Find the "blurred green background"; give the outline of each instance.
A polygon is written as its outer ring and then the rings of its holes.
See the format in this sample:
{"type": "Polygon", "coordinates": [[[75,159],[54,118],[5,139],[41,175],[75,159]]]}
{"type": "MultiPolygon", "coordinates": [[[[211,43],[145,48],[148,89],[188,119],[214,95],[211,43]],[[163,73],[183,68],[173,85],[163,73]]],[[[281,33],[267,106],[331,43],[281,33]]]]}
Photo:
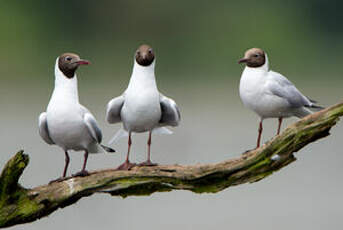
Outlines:
{"type": "MultiPolygon", "coordinates": [[[[61,174],[64,161],[62,149],[46,145],[38,135],[37,120],[40,113],[45,110],[53,88],[55,59],[63,52],[76,52],[83,58],[91,60],[92,65],[78,70],[80,100],[97,118],[107,141],[121,125],[111,126],[104,122],[105,106],[111,98],[121,94],[126,88],[132,69],[134,52],[141,43],[148,43],[153,47],[157,56],[156,71],[157,81],[161,92],[175,99],[181,110],[183,119],[180,127],[173,129],[174,135],[153,137],[152,160],[165,164],[189,164],[215,162],[234,157],[254,146],[257,133],[257,116],[243,107],[238,94],[239,79],[243,68],[236,63],[247,48],[260,47],[268,53],[272,69],[285,75],[305,94],[327,106],[336,103],[342,99],[343,22],[343,2],[314,0],[292,1],[230,1],[168,1],[164,0],[130,1],[41,1],[2,0],[0,10],[0,131],[2,148],[0,159],[0,167],[19,149],[24,149],[30,154],[31,162],[22,179],[24,186],[30,187],[45,183],[61,174]]],[[[340,143],[343,137],[342,125],[332,129],[332,136],[302,150],[297,162],[269,178],[256,184],[239,186],[214,195],[196,195],[186,192],[176,192],[123,199],[97,195],[34,223],[12,228],[17,229],[133,229],[220,229],[225,228],[252,229],[337,229],[341,227],[343,183],[340,179],[343,158],[340,143]]],[[[127,142],[123,140],[114,146],[119,154],[90,156],[89,169],[109,168],[117,166],[124,158],[127,142]]],[[[141,162],[145,157],[146,135],[135,135],[132,158],[141,162]]],[[[265,121],[264,140],[268,140],[276,131],[276,120],[265,121]]],[[[70,173],[78,171],[82,163],[82,154],[72,154],[70,173]]],[[[297,120],[293,118],[286,121],[285,126],[297,120]]]]}

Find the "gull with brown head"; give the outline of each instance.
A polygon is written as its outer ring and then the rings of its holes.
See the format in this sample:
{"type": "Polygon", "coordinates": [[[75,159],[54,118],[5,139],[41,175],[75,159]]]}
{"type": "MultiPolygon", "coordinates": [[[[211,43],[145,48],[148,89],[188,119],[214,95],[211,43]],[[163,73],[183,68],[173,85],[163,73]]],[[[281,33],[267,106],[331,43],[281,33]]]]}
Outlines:
{"type": "Polygon", "coordinates": [[[245,63],[246,65],[241,77],[239,91],[241,99],[244,105],[258,114],[260,118],[260,122],[258,131],[257,146],[259,148],[263,128],[262,123],[265,118],[278,118],[279,122],[277,131],[277,135],[280,133],[281,125],[283,118],[294,116],[301,118],[312,113],[310,109],[322,109],[322,107],[315,105],[316,102],[306,97],[285,77],[279,73],[269,70],[269,64],[267,54],[261,49],[257,48],[253,48],[246,51],[244,57],[237,63],[245,63]]]}
{"type": "Polygon", "coordinates": [[[155,76],[155,62],[156,60],[154,50],[148,45],[141,45],[136,52],[133,70],[128,87],[122,95],[111,100],[107,105],[106,120],[111,124],[122,122],[124,127],[111,139],[110,144],[122,137],[128,137],[128,148],[126,161],[117,168],[121,170],[128,170],[136,165],[129,161],[129,156],[132,142],[131,133],[138,133],[149,132],[148,145],[148,155],[147,160],[139,165],[144,166],[152,166],[157,165],[151,162],[150,151],[152,133],[163,133],[168,134],[172,132],[163,126],[177,126],[180,121],[180,112],[174,100],[170,99],[159,92],[157,86],[155,76]]]}
{"type": "Polygon", "coordinates": [[[87,65],[91,62],[81,59],[77,54],[69,53],[65,53],[57,58],[55,66],[55,86],[49,103],[46,112],[41,113],[39,117],[39,133],[42,138],[47,144],[60,146],[65,152],[65,165],[62,176],[59,180],[65,179],[69,163],[69,150],[84,151],[84,163],[81,171],[73,176],[85,176],[89,174],[86,170],[86,165],[89,153],[96,153],[104,151],[109,152],[114,152],[114,150],[101,144],[102,138],[102,134],[96,120],[89,110],[79,103],[78,89],[76,71],[81,65],[87,65]]]}

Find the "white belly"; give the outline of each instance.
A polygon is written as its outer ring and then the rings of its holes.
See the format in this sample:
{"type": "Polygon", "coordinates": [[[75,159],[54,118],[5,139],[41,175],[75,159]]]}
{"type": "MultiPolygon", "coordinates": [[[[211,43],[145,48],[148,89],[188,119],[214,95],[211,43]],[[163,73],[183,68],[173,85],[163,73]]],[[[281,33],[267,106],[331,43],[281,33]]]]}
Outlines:
{"type": "Polygon", "coordinates": [[[127,95],[121,113],[121,117],[123,121],[124,129],[128,131],[137,132],[145,132],[151,130],[157,126],[161,118],[161,111],[159,99],[159,95],[158,91],[152,91],[148,92],[142,92],[139,94],[131,94],[131,96],[127,95]]]}
{"type": "Polygon", "coordinates": [[[258,94],[254,95],[245,95],[242,100],[245,106],[249,108],[255,112],[262,118],[272,118],[285,117],[289,117],[293,115],[292,111],[287,101],[279,97],[271,95],[265,94],[258,94]]]}
{"type": "Polygon", "coordinates": [[[288,117],[293,115],[292,109],[290,107],[289,103],[284,99],[275,95],[271,94],[265,86],[265,79],[263,75],[259,76],[255,74],[252,74],[243,72],[243,74],[240,83],[240,96],[243,103],[246,107],[252,110],[258,114],[262,119],[267,118],[288,117]]]}
{"type": "Polygon", "coordinates": [[[65,150],[73,150],[77,151],[82,150],[87,150],[94,141],[90,135],[86,126],[83,121],[82,114],[78,111],[76,105],[74,108],[68,107],[70,108],[58,106],[60,108],[48,108],[47,114],[47,118],[49,133],[52,140],[59,146],[65,150]]]}

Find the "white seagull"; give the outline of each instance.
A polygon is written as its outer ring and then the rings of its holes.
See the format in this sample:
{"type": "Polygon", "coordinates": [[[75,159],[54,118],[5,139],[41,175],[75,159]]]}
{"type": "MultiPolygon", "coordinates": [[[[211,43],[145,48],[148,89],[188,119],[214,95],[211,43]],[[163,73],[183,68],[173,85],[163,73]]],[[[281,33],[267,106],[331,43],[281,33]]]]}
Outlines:
{"type": "Polygon", "coordinates": [[[73,176],[87,176],[86,165],[88,157],[88,153],[96,153],[102,150],[109,152],[114,152],[114,150],[100,144],[102,140],[102,134],[100,129],[97,124],[96,120],[90,112],[83,106],[79,103],[77,79],[75,72],[80,65],[88,65],[89,61],[80,59],[78,55],[71,53],[66,53],[57,58],[55,66],[55,87],[46,111],[39,116],[39,134],[45,142],[51,145],[55,144],[61,147],[65,152],[65,165],[62,177],[56,180],[63,180],[66,176],[69,160],[68,150],[84,151],[84,163],[81,171],[73,176]]]}
{"type": "Polygon", "coordinates": [[[134,131],[136,133],[149,132],[148,147],[148,153],[147,160],[140,166],[152,166],[157,165],[151,162],[150,157],[151,135],[155,132],[168,134],[172,132],[162,126],[177,126],[180,121],[180,113],[175,101],[161,94],[158,90],[156,83],[154,70],[155,68],[155,57],[153,49],[147,45],[141,45],[135,53],[135,61],[130,81],[128,87],[122,95],[111,100],[107,105],[106,120],[111,124],[122,122],[124,127],[111,139],[110,143],[112,143],[121,137],[125,137],[128,136],[128,150],[126,160],[123,164],[118,167],[119,170],[129,170],[135,165],[129,161],[130,148],[132,143],[131,139],[131,135],[134,131]]]}
{"type": "Polygon", "coordinates": [[[315,105],[316,102],[306,97],[285,77],[279,73],[269,70],[269,66],[267,54],[262,50],[258,48],[252,48],[245,52],[244,58],[240,59],[238,63],[247,63],[241,77],[239,90],[241,99],[244,105],[258,114],[260,118],[260,122],[258,132],[257,147],[260,147],[260,141],[263,128],[262,123],[265,118],[279,118],[279,123],[277,131],[277,136],[280,132],[282,119],[293,116],[301,118],[312,113],[308,108],[315,109],[322,109],[322,107],[315,105]]]}

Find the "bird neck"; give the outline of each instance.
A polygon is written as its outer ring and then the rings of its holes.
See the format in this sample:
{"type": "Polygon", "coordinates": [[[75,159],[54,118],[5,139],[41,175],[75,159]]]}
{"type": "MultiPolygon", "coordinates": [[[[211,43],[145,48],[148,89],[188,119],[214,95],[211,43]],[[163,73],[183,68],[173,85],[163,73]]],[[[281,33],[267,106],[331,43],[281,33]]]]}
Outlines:
{"type": "Polygon", "coordinates": [[[133,71],[131,77],[128,88],[132,88],[132,87],[136,88],[139,87],[143,88],[143,89],[147,87],[149,88],[153,87],[157,87],[156,84],[154,68],[155,68],[155,60],[151,65],[147,66],[143,66],[139,65],[135,60],[134,68],[133,66],[133,71]]]}
{"type": "Polygon", "coordinates": [[[77,102],[79,101],[78,92],[78,86],[76,73],[72,78],[67,78],[59,68],[58,65],[58,61],[56,61],[55,70],[55,86],[53,94],[53,97],[57,95],[59,96],[57,97],[66,97],[68,101],[72,101],[77,102]]]}

